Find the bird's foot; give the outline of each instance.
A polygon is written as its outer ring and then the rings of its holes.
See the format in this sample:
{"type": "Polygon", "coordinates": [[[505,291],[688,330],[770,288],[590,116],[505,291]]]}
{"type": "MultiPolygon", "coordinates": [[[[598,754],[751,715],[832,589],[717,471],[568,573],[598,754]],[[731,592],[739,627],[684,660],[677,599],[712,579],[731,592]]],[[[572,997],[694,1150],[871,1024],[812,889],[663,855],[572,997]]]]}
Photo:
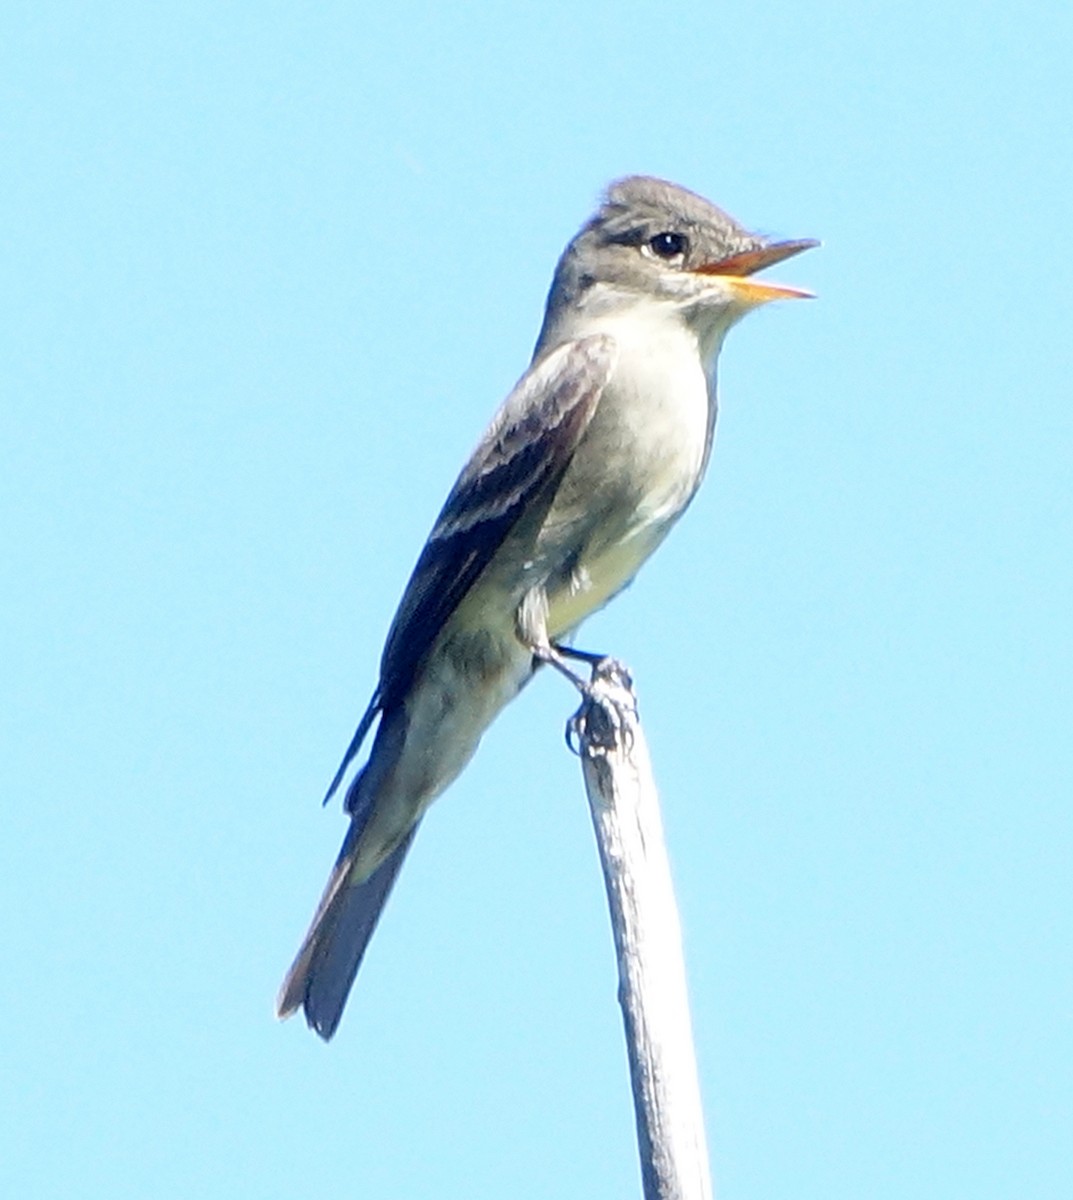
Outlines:
{"type": "Polygon", "coordinates": [[[593,744],[607,745],[631,740],[631,726],[636,710],[632,687],[632,676],[623,662],[610,656],[591,655],[584,652],[573,652],[572,656],[591,663],[591,678],[580,688],[584,701],[565,727],[565,739],[568,747],[574,754],[580,754],[583,740],[593,744]]]}

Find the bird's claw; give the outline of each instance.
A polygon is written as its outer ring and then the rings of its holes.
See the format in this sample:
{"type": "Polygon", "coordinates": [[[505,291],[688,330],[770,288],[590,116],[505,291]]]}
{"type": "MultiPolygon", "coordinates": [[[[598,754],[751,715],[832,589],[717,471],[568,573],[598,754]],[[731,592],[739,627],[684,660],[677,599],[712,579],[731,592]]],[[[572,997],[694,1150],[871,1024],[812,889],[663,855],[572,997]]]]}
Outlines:
{"type": "Polygon", "coordinates": [[[624,663],[607,655],[592,663],[591,681],[577,681],[583,697],[582,704],[565,725],[565,742],[572,753],[581,756],[583,744],[588,742],[597,747],[608,748],[621,743],[628,754],[632,744],[632,718],[635,712],[632,689],[632,678],[624,663]],[[597,688],[597,683],[607,683],[627,693],[629,700],[624,700],[609,694],[606,688],[597,688]]]}

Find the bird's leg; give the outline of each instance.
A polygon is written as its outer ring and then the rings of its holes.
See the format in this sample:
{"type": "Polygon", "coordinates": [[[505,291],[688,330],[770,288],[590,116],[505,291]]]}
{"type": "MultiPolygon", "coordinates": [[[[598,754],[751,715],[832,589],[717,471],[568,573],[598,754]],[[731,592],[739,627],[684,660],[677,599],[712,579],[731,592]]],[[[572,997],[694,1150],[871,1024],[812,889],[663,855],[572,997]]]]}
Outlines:
{"type": "Polygon", "coordinates": [[[569,749],[576,754],[581,753],[581,726],[591,719],[594,712],[601,713],[613,738],[629,727],[626,713],[622,712],[593,686],[597,680],[618,675],[629,682],[629,673],[619,661],[604,654],[593,654],[587,650],[577,650],[572,646],[559,646],[549,641],[532,646],[533,658],[539,662],[544,662],[570,680],[582,694],[581,708],[570,718],[563,733],[569,749]],[[592,679],[584,679],[571,669],[566,659],[578,659],[592,667],[592,679]]]}
{"type": "Polygon", "coordinates": [[[547,630],[547,597],[542,587],[535,587],[525,594],[517,614],[517,628],[519,636],[532,655],[535,662],[549,665],[569,680],[584,698],[578,713],[567,725],[565,735],[568,748],[578,753],[577,732],[578,722],[586,712],[594,707],[606,712],[608,720],[613,728],[625,727],[626,722],[624,716],[603,700],[593,685],[601,677],[619,676],[629,683],[630,676],[623,664],[608,656],[580,650],[570,646],[552,642],[547,630]],[[585,680],[569,666],[569,658],[588,664],[591,672],[590,680],[585,680]]]}
{"type": "Polygon", "coordinates": [[[607,655],[586,651],[560,643],[552,643],[552,649],[564,658],[574,659],[585,663],[594,669],[608,657],[607,655]]]}
{"type": "Polygon", "coordinates": [[[543,586],[534,586],[524,596],[517,612],[517,631],[520,639],[532,655],[535,662],[549,665],[566,677],[584,697],[591,698],[591,685],[568,666],[567,658],[572,657],[591,663],[592,659],[587,655],[553,643],[547,630],[548,610],[547,594],[543,586]]]}
{"type": "Polygon", "coordinates": [[[544,641],[529,646],[535,661],[551,666],[569,680],[585,698],[591,698],[591,684],[575,672],[567,661],[568,657],[589,663],[595,670],[595,664],[602,660],[603,656],[593,656],[544,641]]]}
{"type": "Polygon", "coordinates": [[[624,683],[627,688],[633,687],[630,674],[623,664],[610,656],[583,651],[570,647],[554,644],[550,641],[532,648],[534,658],[551,666],[571,681],[583,697],[581,707],[567,723],[564,733],[568,748],[575,754],[580,753],[580,731],[582,723],[591,720],[593,711],[602,713],[608,729],[616,735],[629,728],[627,714],[622,711],[604,695],[599,694],[594,686],[597,680],[615,679],[624,683]],[[575,673],[566,662],[569,657],[590,664],[591,678],[588,682],[575,673]]]}

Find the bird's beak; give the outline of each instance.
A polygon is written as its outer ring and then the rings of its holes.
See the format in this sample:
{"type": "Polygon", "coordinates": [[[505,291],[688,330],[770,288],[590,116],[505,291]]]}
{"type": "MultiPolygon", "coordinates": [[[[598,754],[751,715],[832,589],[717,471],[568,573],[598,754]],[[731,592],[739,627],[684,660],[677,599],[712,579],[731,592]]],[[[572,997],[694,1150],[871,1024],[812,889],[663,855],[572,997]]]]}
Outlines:
{"type": "Polygon", "coordinates": [[[802,289],[756,281],[748,277],[765,268],[821,244],[815,239],[802,239],[769,244],[758,249],[746,251],[714,262],[702,264],[694,269],[696,274],[722,277],[737,301],[744,307],[755,307],[772,301],[785,299],[814,298],[814,293],[802,289]]]}

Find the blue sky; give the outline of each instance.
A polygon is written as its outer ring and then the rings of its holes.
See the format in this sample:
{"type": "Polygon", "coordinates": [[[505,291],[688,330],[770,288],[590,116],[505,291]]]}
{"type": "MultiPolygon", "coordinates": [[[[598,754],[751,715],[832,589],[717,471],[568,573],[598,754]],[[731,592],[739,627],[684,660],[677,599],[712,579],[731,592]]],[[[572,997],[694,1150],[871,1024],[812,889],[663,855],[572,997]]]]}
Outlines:
{"type": "Polygon", "coordinates": [[[639,170],[679,180],[766,233],[825,241],[775,274],[820,298],[758,312],[731,335],[721,362],[723,413],[709,480],[687,517],[631,591],[584,629],[583,644],[624,657],[636,674],[678,882],[716,1187],[723,1200],[1070,1195],[1073,570],[1070,237],[1073,18],[1067,5],[859,3],[443,5],[57,4],[8,5],[0,41],[2,356],[0,654],[3,949],[0,1176],[5,1194],[40,1197],[613,1196],[640,1194],[610,935],[578,770],[560,736],[574,699],[556,678],[541,678],[505,716],[425,823],[333,1044],[272,1018],[272,998],[313,907],[345,824],[318,804],[372,687],[383,636],[426,531],[469,448],[530,354],[555,257],[609,178],[639,170]]]}

